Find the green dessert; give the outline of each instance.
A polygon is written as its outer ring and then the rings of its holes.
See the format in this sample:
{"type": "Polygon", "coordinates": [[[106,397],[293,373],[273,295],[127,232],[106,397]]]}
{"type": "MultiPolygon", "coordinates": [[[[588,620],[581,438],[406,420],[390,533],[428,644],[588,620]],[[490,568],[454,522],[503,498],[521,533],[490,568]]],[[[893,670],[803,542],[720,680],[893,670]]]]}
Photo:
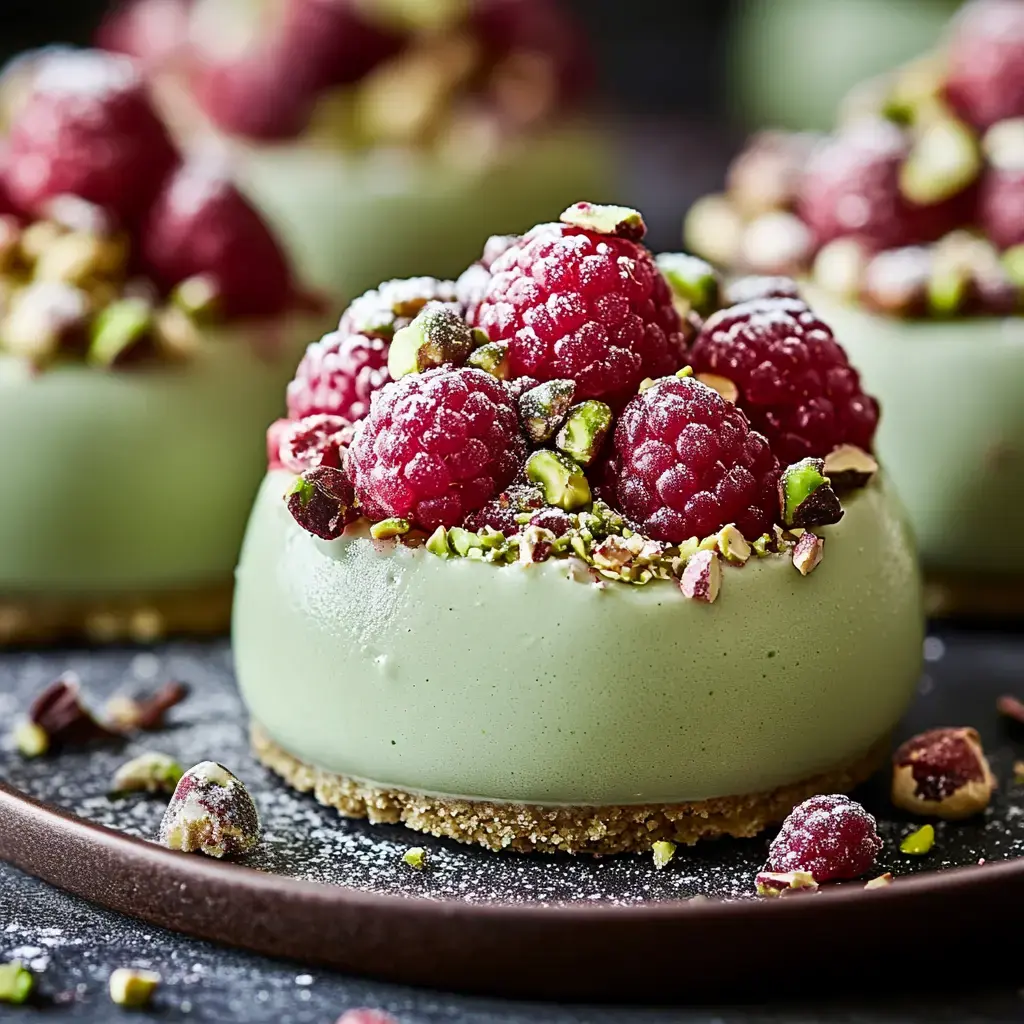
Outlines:
{"type": "Polygon", "coordinates": [[[254,749],[285,780],[348,815],[386,821],[499,849],[609,853],[721,834],[753,835],[814,793],[848,789],[872,773],[913,690],[919,669],[922,619],[916,560],[899,504],[869,452],[876,408],[837,346],[819,344],[823,326],[779,299],[697,315],[643,247],[640,216],[580,203],[520,238],[495,240],[455,286],[424,278],[384,285],[353,304],[336,332],[311,347],[287,393],[291,416],[270,429],[271,466],[253,510],[237,574],[233,630],[239,684],[253,716],[254,749]],[[787,399],[793,383],[762,318],[805,334],[791,349],[843,387],[848,403],[825,429],[787,399]],[[740,349],[757,353],[777,392],[770,414],[728,401],[693,368],[740,349]],[[368,396],[351,377],[371,342],[390,369],[368,396]],[[472,358],[485,347],[500,352],[495,360],[472,358]]]}
{"type": "MultiPolygon", "coordinates": [[[[821,139],[775,133],[759,134],[731,166],[726,194],[700,199],[687,216],[685,232],[690,248],[737,274],[786,275],[801,282],[754,283],[753,288],[804,299],[827,320],[886,412],[878,436],[878,451],[908,509],[929,583],[928,602],[932,613],[1017,615],[1024,607],[1024,542],[1020,542],[1024,476],[1017,395],[1024,384],[1024,43],[1024,6],[999,0],[974,0],[954,20],[941,50],[856,89],[842,106],[837,131],[821,139]],[[977,543],[979,536],[1000,538],[996,544],[977,543]]],[[[736,280],[727,293],[736,301],[751,284],[736,280]]]]}
{"type": "Polygon", "coordinates": [[[72,636],[149,639],[170,630],[220,630],[229,614],[232,569],[262,468],[262,448],[251,435],[281,410],[281,389],[303,344],[322,321],[297,288],[284,254],[259,217],[235,189],[218,161],[198,155],[182,163],[130,60],[97,52],[57,51],[35,61],[12,110],[0,186],[0,432],[10,441],[0,459],[0,643],[72,636]]]}

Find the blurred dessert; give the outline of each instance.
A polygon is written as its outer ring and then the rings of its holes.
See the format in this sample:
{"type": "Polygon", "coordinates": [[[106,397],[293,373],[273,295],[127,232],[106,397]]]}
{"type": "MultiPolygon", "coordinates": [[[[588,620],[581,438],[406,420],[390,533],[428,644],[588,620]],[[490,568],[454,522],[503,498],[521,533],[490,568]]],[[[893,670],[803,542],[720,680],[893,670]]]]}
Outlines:
{"type": "Polygon", "coordinates": [[[258,756],[293,785],[349,816],[389,822],[497,849],[609,853],[722,834],[753,835],[811,794],[848,789],[872,772],[915,687],[921,655],[922,619],[916,561],[899,506],[870,453],[879,410],[828,328],[801,300],[774,296],[774,281],[727,308],[709,265],[674,253],[653,259],[637,211],[579,203],[521,237],[491,238],[481,259],[454,284],[429,278],[388,282],[353,303],[335,332],[311,346],[288,390],[289,416],[268,432],[269,471],[253,511],[238,570],[233,637],[239,683],[252,715],[258,756]],[[814,415],[826,398],[835,414],[814,415]]]}
{"type": "Polygon", "coordinates": [[[0,172],[0,432],[8,441],[0,458],[0,643],[72,637],[149,639],[168,631],[222,629],[226,621],[232,571],[249,505],[261,474],[261,448],[251,437],[282,409],[281,391],[299,350],[317,326],[279,243],[230,181],[217,154],[195,154],[183,161],[149,99],[144,80],[130,59],[96,51],[55,50],[19,63],[6,83],[8,125],[0,172]]]}
{"type": "Polygon", "coordinates": [[[566,205],[574,195],[608,190],[610,162],[602,140],[582,119],[580,110],[592,78],[581,31],[552,0],[231,0],[138,0],[116,10],[99,33],[100,44],[142,56],[183,139],[190,140],[211,131],[232,141],[246,191],[287,240],[306,279],[346,301],[383,278],[414,274],[425,265],[448,277],[456,274],[474,254],[480,234],[523,230],[546,210],[566,205]]]}
{"type": "Polygon", "coordinates": [[[857,88],[842,105],[837,130],[823,139],[767,131],[756,136],[730,169],[726,194],[702,198],[688,213],[685,232],[689,247],[735,272],[802,275],[801,292],[829,322],[886,410],[878,437],[878,449],[909,509],[929,579],[932,612],[1024,612],[1024,410],[1018,397],[1024,384],[1024,4],[1016,0],[974,0],[953,19],[943,49],[857,88]]]}

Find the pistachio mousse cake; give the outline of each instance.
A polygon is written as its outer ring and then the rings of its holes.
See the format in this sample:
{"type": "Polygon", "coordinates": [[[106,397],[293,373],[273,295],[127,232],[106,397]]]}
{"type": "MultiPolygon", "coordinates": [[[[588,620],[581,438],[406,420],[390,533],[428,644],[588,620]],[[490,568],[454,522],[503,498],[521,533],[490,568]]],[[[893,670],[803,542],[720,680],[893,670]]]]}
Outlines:
{"type": "Polygon", "coordinates": [[[762,297],[719,310],[719,286],[707,264],[676,255],[655,259],[641,243],[645,225],[636,211],[580,203],[523,236],[495,238],[454,286],[428,278],[389,282],[353,303],[335,332],[310,347],[288,391],[289,416],[268,431],[270,469],[255,505],[238,569],[233,629],[238,680],[252,714],[254,749],[284,780],[342,812],[500,849],[609,853],[722,834],[753,835],[813,793],[848,790],[873,771],[914,688],[920,661],[922,618],[916,562],[898,504],[870,452],[878,411],[826,325],[800,300],[762,297]],[[386,367],[371,372],[355,353],[386,353],[386,367]]]}
{"type": "Polygon", "coordinates": [[[556,0],[265,0],[259,4],[224,0],[138,0],[117,8],[100,33],[100,44],[145,57],[162,98],[186,141],[212,130],[231,142],[247,192],[283,234],[307,279],[346,302],[385,277],[413,274],[428,266],[441,275],[456,275],[477,252],[480,238],[500,230],[524,230],[551,209],[560,209],[579,195],[608,192],[611,170],[606,145],[581,112],[593,77],[582,31],[556,0]]]}
{"type": "Polygon", "coordinates": [[[248,510],[263,470],[263,449],[251,436],[282,409],[281,391],[320,318],[311,319],[282,249],[215,160],[194,156],[183,162],[148,99],[143,80],[129,59],[93,51],[65,51],[33,62],[31,82],[21,81],[0,164],[0,434],[8,440],[0,457],[0,643],[73,636],[149,638],[169,630],[224,629],[229,618],[231,580],[248,510]]]}
{"type": "Polygon", "coordinates": [[[686,233],[691,249],[737,272],[802,274],[804,295],[827,320],[888,412],[879,430],[878,449],[909,511],[929,583],[931,612],[1024,613],[1024,369],[1024,5],[1016,0],[980,0],[966,5],[952,23],[943,50],[857,89],[844,105],[836,132],[820,140],[769,132],[757,136],[730,169],[728,193],[699,200],[688,216],[686,233]],[[980,536],[1000,538],[995,544],[978,543],[980,536]]]}

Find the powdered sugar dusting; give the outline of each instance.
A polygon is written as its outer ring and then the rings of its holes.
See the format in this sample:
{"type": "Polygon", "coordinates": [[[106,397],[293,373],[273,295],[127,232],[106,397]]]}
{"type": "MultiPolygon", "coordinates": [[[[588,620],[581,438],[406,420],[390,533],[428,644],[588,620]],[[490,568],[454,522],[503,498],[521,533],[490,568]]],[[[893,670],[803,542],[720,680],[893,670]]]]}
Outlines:
{"type": "Polygon", "coordinates": [[[102,100],[134,88],[141,84],[141,78],[131,60],[125,57],[95,50],[61,50],[43,55],[39,61],[33,83],[34,91],[55,96],[72,95],[102,100]]]}

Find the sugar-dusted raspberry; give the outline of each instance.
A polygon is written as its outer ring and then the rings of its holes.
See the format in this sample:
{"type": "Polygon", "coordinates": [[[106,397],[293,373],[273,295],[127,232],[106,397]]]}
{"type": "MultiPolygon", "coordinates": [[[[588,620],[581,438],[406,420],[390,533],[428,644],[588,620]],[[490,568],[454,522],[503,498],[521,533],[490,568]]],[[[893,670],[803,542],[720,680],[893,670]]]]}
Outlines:
{"type": "Polygon", "coordinates": [[[522,525],[518,521],[518,515],[544,509],[545,500],[540,488],[532,484],[512,484],[506,488],[476,511],[467,516],[464,524],[467,529],[477,531],[489,527],[511,537],[522,530],[522,525]]]}
{"type": "Polygon", "coordinates": [[[456,281],[456,292],[457,298],[469,322],[475,322],[480,305],[485,295],[491,279],[491,269],[495,261],[520,240],[520,236],[512,235],[496,235],[489,238],[486,243],[481,258],[465,270],[456,281]]]}
{"type": "Polygon", "coordinates": [[[178,160],[175,148],[149,100],[144,82],[133,62],[126,57],[98,51],[59,50],[43,57],[35,70],[29,96],[14,118],[7,140],[6,182],[14,202],[25,214],[42,214],[47,201],[59,195],[75,195],[115,214],[126,224],[133,223],[147,208],[178,160]]]}
{"type": "Polygon", "coordinates": [[[389,343],[383,339],[356,334],[348,336],[337,330],[309,346],[287,391],[288,414],[294,418],[302,418],[317,413],[328,413],[355,422],[368,414],[372,394],[390,380],[387,369],[389,343]]]}
{"type": "Polygon", "coordinates": [[[748,276],[736,280],[727,285],[725,295],[726,305],[735,305],[754,300],[770,298],[778,298],[801,299],[799,288],[794,279],[784,276],[748,276]]]}
{"type": "Polygon", "coordinates": [[[548,530],[557,538],[566,535],[570,531],[572,524],[569,514],[560,508],[552,507],[545,507],[533,515],[529,521],[529,525],[548,530]]]}
{"type": "Polygon", "coordinates": [[[945,91],[945,99],[967,122],[984,129],[1001,120],[1024,116],[1024,5],[1017,0],[975,0],[964,6],[953,23],[948,44],[948,67],[945,91]]]}
{"type": "Polygon", "coordinates": [[[691,377],[665,377],[633,398],[623,411],[613,439],[620,466],[616,494],[621,510],[651,538],[676,544],[693,536],[704,537],[733,522],[746,537],[755,538],[770,528],[778,507],[779,466],[764,437],[752,430],[744,414],[709,387],[691,377]]]}
{"type": "Polygon", "coordinates": [[[744,410],[755,428],[767,436],[777,457],[785,464],[811,456],[823,458],[842,443],[870,450],[879,416],[878,403],[862,391],[859,376],[830,330],[801,300],[766,298],[727,308],[709,318],[693,346],[690,360],[696,373],[711,373],[731,380],[739,390],[738,406],[744,410]]]}
{"type": "Polygon", "coordinates": [[[321,465],[337,468],[342,465],[342,454],[353,438],[353,427],[349,421],[339,416],[326,414],[313,414],[298,420],[282,421],[287,425],[279,429],[276,423],[270,429],[277,442],[276,459],[277,465],[297,474],[321,465]]]}
{"type": "Polygon", "coordinates": [[[428,277],[417,277],[406,279],[395,279],[383,283],[352,301],[340,320],[339,330],[343,335],[357,334],[390,340],[397,331],[410,323],[428,303],[441,303],[460,313],[462,308],[457,296],[455,282],[428,277]]]}
{"type": "Polygon", "coordinates": [[[768,869],[775,872],[807,871],[818,883],[833,879],[853,879],[865,874],[872,866],[882,848],[874,817],[865,810],[863,806],[843,794],[814,796],[796,807],[786,819],[769,849],[768,869]]]}
{"type": "Polygon", "coordinates": [[[671,292],[648,250],[635,241],[563,224],[545,224],[533,229],[494,262],[491,278],[474,320],[493,340],[508,340],[513,376],[528,375],[542,381],[560,378],[575,380],[577,398],[600,398],[620,406],[645,377],[658,377],[679,369],[685,361],[685,341],[679,316],[673,304],[671,292]]]}
{"type": "Polygon", "coordinates": [[[978,200],[978,219],[988,238],[1001,249],[1024,243],[1024,168],[1008,170],[992,168],[982,178],[978,200]]]}
{"type": "Polygon", "coordinates": [[[468,514],[479,509],[511,482],[524,463],[526,448],[520,432],[516,406],[500,382],[482,370],[437,368],[423,373],[413,373],[387,385],[374,395],[370,412],[349,451],[348,462],[358,498],[369,518],[376,520],[394,516],[406,518],[425,529],[461,524],[468,514]]]}
{"type": "Polygon", "coordinates": [[[295,287],[285,254],[259,214],[232,184],[220,160],[199,153],[170,178],[150,212],[139,237],[143,263],[159,285],[168,289],[193,276],[207,276],[216,287],[218,310],[227,317],[271,316],[284,312],[295,300],[295,287]]]}
{"type": "Polygon", "coordinates": [[[141,62],[148,70],[161,68],[188,49],[189,41],[190,11],[192,0],[128,0],[116,7],[106,16],[97,32],[95,41],[98,48],[127,55],[141,62]]]}

